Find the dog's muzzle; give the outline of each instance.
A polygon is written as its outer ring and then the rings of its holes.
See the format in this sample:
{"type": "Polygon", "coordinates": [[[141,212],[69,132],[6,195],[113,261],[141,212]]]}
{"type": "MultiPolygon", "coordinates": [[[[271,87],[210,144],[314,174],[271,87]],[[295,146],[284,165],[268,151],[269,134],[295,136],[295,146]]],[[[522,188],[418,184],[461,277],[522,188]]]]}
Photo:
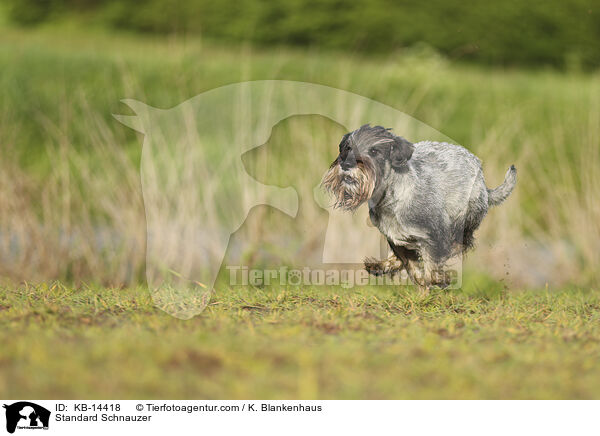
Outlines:
{"type": "Polygon", "coordinates": [[[345,162],[340,163],[339,156],[332,164],[324,176],[321,184],[325,190],[332,194],[334,201],[333,207],[351,211],[357,208],[371,197],[375,184],[375,173],[373,165],[369,159],[361,159],[356,161],[355,165],[349,165],[345,162]]]}

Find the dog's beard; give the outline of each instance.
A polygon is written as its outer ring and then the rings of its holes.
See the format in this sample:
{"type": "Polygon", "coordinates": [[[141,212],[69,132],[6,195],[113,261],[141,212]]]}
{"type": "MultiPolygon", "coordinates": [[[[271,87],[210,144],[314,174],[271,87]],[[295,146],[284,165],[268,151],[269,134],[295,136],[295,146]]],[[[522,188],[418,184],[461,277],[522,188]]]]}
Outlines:
{"type": "Polygon", "coordinates": [[[346,210],[353,211],[370,198],[374,190],[375,184],[375,173],[372,164],[367,160],[359,161],[356,166],[346,172],[342,170],[337,159],[330,167],[324,176],[321,184],[334,198],[334,207],[346,210]]]}

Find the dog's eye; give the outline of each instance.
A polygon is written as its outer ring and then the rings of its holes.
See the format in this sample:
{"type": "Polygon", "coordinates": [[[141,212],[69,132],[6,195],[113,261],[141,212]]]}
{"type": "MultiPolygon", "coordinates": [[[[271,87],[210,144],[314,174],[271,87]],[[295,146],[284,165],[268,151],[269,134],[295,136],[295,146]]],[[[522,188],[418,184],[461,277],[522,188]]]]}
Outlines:
{"type": "Polygon", "coordinates": [[[369,150],[369,155],[374,156],[380,155],[378,154],[380,153],[379,149],[375,148],[373,148],[369,150]]]}

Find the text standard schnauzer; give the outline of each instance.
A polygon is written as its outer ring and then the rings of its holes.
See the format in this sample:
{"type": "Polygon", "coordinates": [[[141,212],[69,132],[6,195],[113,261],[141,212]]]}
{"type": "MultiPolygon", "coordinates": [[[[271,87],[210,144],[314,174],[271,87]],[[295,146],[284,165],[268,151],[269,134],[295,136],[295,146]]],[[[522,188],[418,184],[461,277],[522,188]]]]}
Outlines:
{"type": "Polygon", "coordinates": [[[411,281],[426,289],[431,285],[448,286],[442,268],[448,259],[472,247],[474,241],[473,234],[491,206],[498,205],[509,196],[516,184],[516,169],[511,165],[502,184],[493,190],[486,187],[480,160],[463,147],[447,143],[425,141],[413,144],[383,127],[364,125],[358,129],[344,136],[339,146],[339,154],[323,178],[323,186],[336,198],[333,206],[352,211],[367,200],[372,222],[387,239],[394,255],[383,261],[365,259],[365,267],[372,275],[400,273],[405,268],[411,281]]]}

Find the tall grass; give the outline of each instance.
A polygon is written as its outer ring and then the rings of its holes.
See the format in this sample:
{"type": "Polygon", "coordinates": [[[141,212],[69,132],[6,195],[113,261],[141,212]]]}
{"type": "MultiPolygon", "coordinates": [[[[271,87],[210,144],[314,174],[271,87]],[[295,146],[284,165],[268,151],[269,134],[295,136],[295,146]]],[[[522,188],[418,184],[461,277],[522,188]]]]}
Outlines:
{"type": "Polygon", "coordinates": [[[145,243],[144,212],[138,172],[135,165],[105,122],[82,101],[68,103],[71,110],[81,111],[79,122],[89,123],[90,147],[74,146],[67,132],[43,116],[39,118],[40,127],[48,137],[38,159],[44,159],[48,168],[43,175],[22,169],[15,152],[3,147],[0,208],[2,276],[13,280],[36,281],[51,277],[66,280],[99,282],[117,285],[130,283],[142,280],[145,243]]]}
{"type": "MultiPolygon", "coordinates": [[[[146,218],[140,181],[140,163],[142,138],[112,119],[111,113],[127,113],[128,109],[118,103],[122,98],[133,98],[161,108],[169,108],[201,92],[233,82],[260,79],[287,79],[318,83],[345,89],[381,101],[417,118],[475,152],[483,160],[486,179],[490,188],[500,183],[507,167],[514,162],[519,171],[518,187],[507,203],[491,211],[478,233],[478,248],[466,260],[467,269],[505,280],[509,286],[560,286],[568,283],[583,286],[597,284],[600,241],[600,207],[595,200],[600,187],[599,125],[600,105],[600,78],[596,75],[566,75],[550,72],[483,70],[451,64],[434,54],[416,52],[397,57],[370,59],[348,55],[279,51],[257,51],[247,47],[223,47],[192,40],[165,40],[86,34],[80,30],[60,31],[42,29],[31,33],[4,29],[0,45],[1,86],[7,91],[0,107],[0,273],[5,281],[59,279],[121,285],[137,283],[145,279],[146,218]]],[[[326,166],[334,154],[342,128],[329,121],[310,116],[283,121],[274,131],[268,150],[287,150],[310,142],[326,166]]],[[[254,211],[231,243],[228,257],[240,254],[231,250],[238,240],[247,241],[242,250],[247,262],[260,262],[262,247],[273,247],[274,258],[279,241],[265,239],[277,218],[265,208],[254,211]]],[[[259,180],[272,183],[294,181],[298,191],[308,193],[321,172],[307,170],[305,161],[295,165],[280,159],[275,174],[260,174],[260,160],[269,158],[262,150],[244,157],[245,166],[259,180]]],[[[320,208],[305,209],[307,223],[317,218],[320,208]]],[[[298,238],[301,251],[316,243],[310,238],[298,238]]],[[[429,139],[398,132],[413,140],[429,139]]]]}

